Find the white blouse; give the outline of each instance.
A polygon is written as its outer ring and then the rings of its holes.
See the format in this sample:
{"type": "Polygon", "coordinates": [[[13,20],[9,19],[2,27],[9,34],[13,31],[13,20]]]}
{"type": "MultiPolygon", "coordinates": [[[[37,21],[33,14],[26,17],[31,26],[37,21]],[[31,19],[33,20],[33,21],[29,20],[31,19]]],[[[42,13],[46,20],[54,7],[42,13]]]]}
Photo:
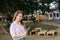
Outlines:
{"type": "Polygon", "coordinates": [[[18,24],[14,21],[11,25],[10,28],[10,33],[12,37],[12,38],[16,35],[21,35],[19,36],[25,37],[27,32],[26,29],[25,30],[23,26],[18,24]],[[24,34],[24,35],[23,36],[23,34],[24,34]]]}

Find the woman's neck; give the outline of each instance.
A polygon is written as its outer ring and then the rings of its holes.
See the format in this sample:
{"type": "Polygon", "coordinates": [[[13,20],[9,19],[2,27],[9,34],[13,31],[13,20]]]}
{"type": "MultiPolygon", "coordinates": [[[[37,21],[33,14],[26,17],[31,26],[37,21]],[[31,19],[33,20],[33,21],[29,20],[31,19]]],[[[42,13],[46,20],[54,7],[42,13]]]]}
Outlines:
{"type": "Polygon", "coordinates": [[[16,23],[23,26],[25,29],[25,25],[22,25],[21,22],[20,22],[16,20],[15,21],[16,23]]]}
{"type": "Polygon", "coordinates": [[[15,21],[16,23],[21,24],[20,21],[16,20],[15,21]]]}

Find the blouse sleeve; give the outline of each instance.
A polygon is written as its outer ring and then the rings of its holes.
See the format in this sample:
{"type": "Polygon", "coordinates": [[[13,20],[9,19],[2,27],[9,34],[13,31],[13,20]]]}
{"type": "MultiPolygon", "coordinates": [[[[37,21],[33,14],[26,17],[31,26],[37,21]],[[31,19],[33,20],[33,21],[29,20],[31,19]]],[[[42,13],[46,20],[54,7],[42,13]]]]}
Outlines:
{"type": "Polygon", "coordinates": [[[11,24],[10,29],[10,33],[12,37],[14,37],[16,33],[15,32],[15,25],[13,24],[11,24]]]}

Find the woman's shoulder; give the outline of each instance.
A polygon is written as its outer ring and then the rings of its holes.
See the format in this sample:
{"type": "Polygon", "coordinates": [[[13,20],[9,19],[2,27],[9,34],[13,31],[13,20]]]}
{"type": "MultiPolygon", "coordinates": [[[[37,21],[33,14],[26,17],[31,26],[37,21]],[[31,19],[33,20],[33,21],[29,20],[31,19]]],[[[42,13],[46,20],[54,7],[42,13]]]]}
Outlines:
{"type": "Polygon", "coordinates": [[[12,21],[11,26],[15,26],[16,24],[17,23],[13,22],[12,21]]]}
{"type": "Polygon", "coordinates": [[[15,29],[16,27],[16,25],[13,21],[10,26],[10,29],[15,29]]]}

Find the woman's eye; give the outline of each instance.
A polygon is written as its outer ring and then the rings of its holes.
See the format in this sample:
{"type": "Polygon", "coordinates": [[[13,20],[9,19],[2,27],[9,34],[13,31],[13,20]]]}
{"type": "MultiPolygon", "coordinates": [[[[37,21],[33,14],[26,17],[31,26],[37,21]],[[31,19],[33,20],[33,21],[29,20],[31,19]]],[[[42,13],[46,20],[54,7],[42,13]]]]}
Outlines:
{"type": "Polygon", "coordinates": [[[21,15],[20,17],[22,17],[21,15]]]}

